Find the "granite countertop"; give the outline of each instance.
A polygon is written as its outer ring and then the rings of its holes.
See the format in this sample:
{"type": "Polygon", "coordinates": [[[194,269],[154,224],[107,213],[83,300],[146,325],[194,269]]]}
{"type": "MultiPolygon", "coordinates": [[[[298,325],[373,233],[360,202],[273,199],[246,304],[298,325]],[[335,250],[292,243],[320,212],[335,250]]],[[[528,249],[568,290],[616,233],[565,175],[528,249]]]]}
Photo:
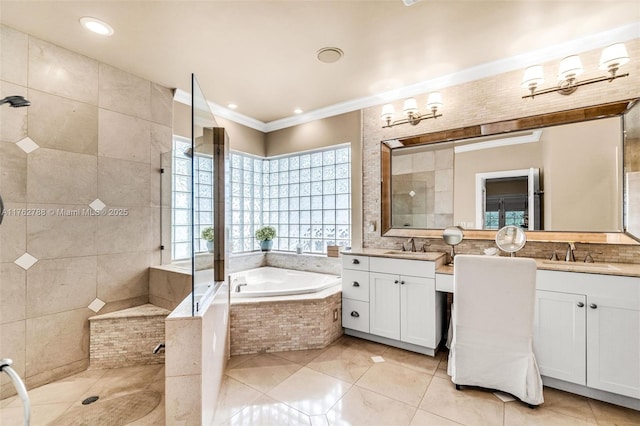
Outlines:
{"type": "MultiPolygon", "coordinates": [[[[597,274],[625,276],[636,277],[640,277],[640,264],[614,263],[592,263],[576,262],[554,261],[539,259],[533,259],[536,261],[538,270],[545,270],[567,272],[575,272],[597,274]]],[[[442,265],[436,268],[436,273],[453,275],[453,265],[442,265]]]]}
{"type": "Polygon", "coordinates": [[[375,257],[383,257],[401,259],[434,261],[436,262],[442,260],[443,264],[446,254],[442,252],[414,252],[389,249],[363,248],[353,248],[350,250],[341,252],[342,254],[349,255],[359,255],[375,257]]]}
{"type": "MultiPolygon", "coordinates": [[[[543,259],[535,259],[539,270],[544,270],[598,274],[623,276],[640,277],[640,264],[616,263],[592,263],[576,262],[554,261],[543,259]]],[[[404,252],[400,250],[368,248],[355,248],[348,251],[342,251],[341,253],[347,255],[359,255],[377,257],[382,257],[402,259],[432,261],[436,262],[436,273],[445,274],[453,274],[453,265],[444,265],[447,258],[446,253],[440,252],[404,252]]]]}

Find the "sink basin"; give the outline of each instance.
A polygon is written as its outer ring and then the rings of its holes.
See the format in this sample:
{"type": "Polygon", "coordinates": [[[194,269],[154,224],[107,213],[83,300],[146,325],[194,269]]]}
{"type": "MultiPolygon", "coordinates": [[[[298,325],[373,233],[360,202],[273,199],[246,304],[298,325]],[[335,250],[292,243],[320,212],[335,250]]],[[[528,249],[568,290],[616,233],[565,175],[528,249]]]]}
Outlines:
{"type": "Polygon", "coordinates": [[[619,271],[619,268],[610,264],[604,263],[594,263],[576,262],[554,261],[548,260],[541,262],[546,265],[555,265],[569,267],[573,267],[577,269],[600,270],[604,270],[619,271]]]}

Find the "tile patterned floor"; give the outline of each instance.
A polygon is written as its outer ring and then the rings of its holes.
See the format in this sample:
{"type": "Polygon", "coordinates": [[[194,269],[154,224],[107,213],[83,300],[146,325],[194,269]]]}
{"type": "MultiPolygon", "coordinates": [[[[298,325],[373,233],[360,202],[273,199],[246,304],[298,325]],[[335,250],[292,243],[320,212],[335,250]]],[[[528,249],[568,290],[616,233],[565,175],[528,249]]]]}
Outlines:
{"type": "MultiPolygon", "coordinates": [[[[32,408],[31,413],[31,426],[52,425],[86,425],[91,426],[110,425],[155,426],[164,424],[164,365],[152,365],[115,369],[89,370],[28,391],[32,408]],[[144,408],[136,398],[141,395],[158,395],[159,403],[149,412],[148,397],[144,408]],[[95,395],[101,397],[91,405],[81,405],[82,400],[95,395]]],[[[23,410],[21,400],[17,397],[11,397],[0,401],[0,426],[21,426],[23,422],[23,410]]]]}
{"type": "Polygon", "coordinates": [[[525,425],[563,426],[568,425],[640,425],[640,412],[608,404],[549,388],[544,389],[545,404],[532,411],[519,401],[505,403],[489,392],[470,389],[456,390],[446,373],[446,354],[429,357],[346,336],[325,349],[233,357],[228,364],[220,395],[214,425],[364,425],[368,426],[435,425],[525,425]],[[376,363],[372,360],[372,356],[381,356],[385,362],[376,363]]]}
{"type": "MultiPolygon", "coordinates": [[[[429,357],[350,337],[344,336],[326,349],[238,356],[229,360],[218,402],[214,425],[355,425],[378,426],[425,425],[546,425],[640,425],[640,412],[623,408],[548,388],[544,390],[545,404],[533,411],[518,401],[504,403],[491,393],[470,389],[456,391],[446,372],[446,354],[429,357]],[[373,356],[381,356],[385,362],[373,362],[373,356]]],[[[95,410],[98,403],[113,401],[125,395],[153,391],[164,394],[164,367],[158,365],[108,370],[90,370],[29,391],[32,407],[32,426],[64,424],[59,419],[69,419],[68,414],[83,409],[80,401],[91,395],[99,395],[101,399],[92,405],[95,410]]],[[[137,426],[158,426],[164,424],[164,399],[144,417],[123,422],[106,415],[90,426],[122,424],[137,426]]],[[[0,426],[22,425],[22,409],[19,399],[13,397],[0,401],[0,426]]],[[[75,424],[90,424],[81,420],[75,424]]]]}

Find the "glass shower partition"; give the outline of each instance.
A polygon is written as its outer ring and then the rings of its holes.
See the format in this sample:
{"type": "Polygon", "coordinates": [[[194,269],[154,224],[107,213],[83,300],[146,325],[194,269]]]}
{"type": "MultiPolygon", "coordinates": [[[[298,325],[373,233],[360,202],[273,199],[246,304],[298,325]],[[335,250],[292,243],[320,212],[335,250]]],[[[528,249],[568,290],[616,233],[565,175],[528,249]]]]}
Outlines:
{"type": "Polygon", "coordinates": [[[228,170],[228,142],[225,130],[219,127],[194,74],[192,74],[192,130],[191,149],[186,151],[191,160],[191,226],[192,316],[199,311],[201,298],[208,294],[213,294],[222,282],[226,280],[226,263],[228,259],[228,245],[226,239],[228,234],[225,229],[227,221],[227,203],[225,202],[228,170]]]}

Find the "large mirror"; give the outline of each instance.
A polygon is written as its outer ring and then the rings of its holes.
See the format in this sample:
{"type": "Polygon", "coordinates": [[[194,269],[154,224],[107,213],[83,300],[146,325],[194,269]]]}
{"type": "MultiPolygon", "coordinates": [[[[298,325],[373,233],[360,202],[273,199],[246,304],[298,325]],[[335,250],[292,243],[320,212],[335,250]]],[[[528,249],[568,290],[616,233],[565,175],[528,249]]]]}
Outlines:
{"type": "MultiPolygon", "coordinates": [[[[629,156],[623,149],[623,115],[630,102],[620,102],[593,107],[437,133],[382,143],[382,229],[384,236],[427,235],[423,230],[438,230],[451,226],[460,226],[466,230],[492,231],[511,224],[530,231],[619,234],[624,230],[623,215],[623,152],[629,156]]],[[[480,231],[477,238],[489,237],[480,231]]],[[[545,240],[542,234],[533,240],[545,240]]]]}

